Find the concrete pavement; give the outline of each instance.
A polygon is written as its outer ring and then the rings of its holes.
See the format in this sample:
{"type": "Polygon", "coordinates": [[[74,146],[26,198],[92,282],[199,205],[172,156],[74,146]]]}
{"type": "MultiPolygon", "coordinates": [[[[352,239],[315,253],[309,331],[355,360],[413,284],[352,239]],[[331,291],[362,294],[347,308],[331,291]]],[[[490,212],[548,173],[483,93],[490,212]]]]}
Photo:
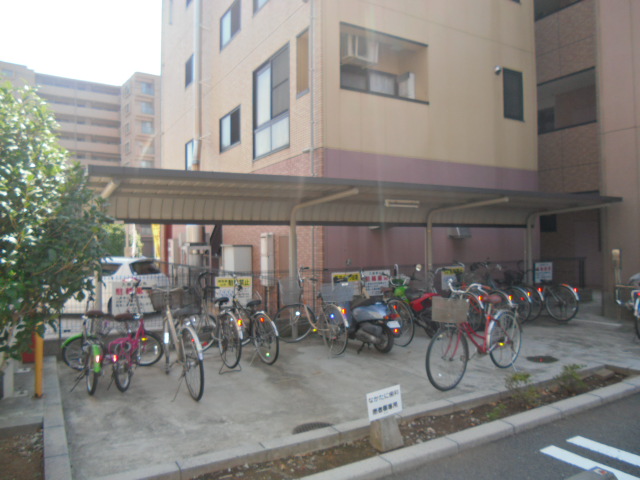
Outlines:
{"type": "MultiPolygon", "coordinates": [[[[487,394],[498,395],[505,390],[504,381],[514,371],[496,369],[486,355],[473,358],[460,385],[451,392],[439,392],[430,385],[426,377],[424,362],[428,338],[419,332],[412,344],[383,355],[372,349],[356,354],[359,345],[350,344],[342,358],[329,358],[321,341],[311,338],[297,344],[282,344],[280,357],[274,366],[263,366],[250,348],[244,351],[240,371],[220,373],[221,362],[215,350],[205,353],[205,394],[199,403],[194,402],[182,384],[179,389],[177,368],[167,377],[159,366],[138,369],[127,393],[121,393],[103,376],[94,397],[88,396],[82,383],[72,391],[76,373],[47,357],[48,375],[55,369],[60,398],[58,418],[63,417],[70,471],[74,479],[102,478],[185,478],[206,471],[214,464],[221,468],[290,453],[307,451],[368,432],[366,394],[398,383],[401,387],[405,415],[472,402],[487,394]],[[328,428],[292,435],[294,428],[313,422],[331,424],[328,428]]],[[[565,325],[559,325],[544,317],[524,326],[522,350],[515,369],[530,373],[534,382],[550,379],[561,372],[564,365],[577,364],[593,367],[608,364],[640,371],[640,342],[635,338],[630,321],[602,317],[582,306],[577,318],[565,325]],[[543,355],[558,358],[553,364],[534,361],[543,355]]],[[[385,474],[441,453],[454,453],[479,440],[513,433],[534,420],[522,418],[482,427],[493,431],[475,430],[382,455],[352,468],[366,473],[366,478],[383,478],[372,472],[385,474]]],[[[606,401],[616,395],[630,394],[640,389],[637,379],[607,392],[579,400],[579,405],[552,409],[545,407],[536,414],[547,420],[606,401]]],[[[16,406],[3,399],[0,403],[0,427],[16,416],[16,406]]],[[[348,466],[331,472],[331,478],[354,478],[348,466]]],[[[65,449],[58,445],[50,456],[64,465],[65,449]]],[[[55,408],[43,408],[46,456],[46,418],[55,408]]],[[[55,392],[50,393],[45,385],[45,400],[51,396],[55,406],[55,392]]],[[[51,469],[46,478],[70,478],[54,475],[51,469]]],[[[25,404],[31,413],[35,409],[25,404]]]]}

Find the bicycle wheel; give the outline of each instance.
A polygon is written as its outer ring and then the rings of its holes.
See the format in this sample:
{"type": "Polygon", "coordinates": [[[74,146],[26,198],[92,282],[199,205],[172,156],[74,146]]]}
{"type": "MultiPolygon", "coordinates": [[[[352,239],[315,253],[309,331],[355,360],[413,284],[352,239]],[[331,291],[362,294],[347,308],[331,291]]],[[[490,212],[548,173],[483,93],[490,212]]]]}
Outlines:
{"type": "Polygon", "coordinates": [[[219,316],[217,325],[218,331],[217,335],[219,351],[223,362],[228,368],[235,368],[238,364],[240,360],[242,351],[242,341],[238,332],[237,321],[234,315],[229,312],[226,312],[219,316]]]}
{"type": "Polygon", "coordinates": [[[270,365],[274,364],[278,358],[279,352],[279,344],[278,333],[274,323],[265,313],[255,313],[252,318],[252,332],[251,336],[253,343],[260,358],[263,363],[270,365]]]}
{"type": "Polygon", "coordinates": [[[183,367],[183,374],[190,394],[195,401],[199,401],[202,397],[204,389],[204,372],[203,361],[198,352],[197,342],[199,342],[193,331],[189,328],[184,328],[181,333],[182,351],[183,358],[181,359],[183,367]]]}
{"type": "Polygon", "coordinates": [[[302,304],[291,304],[285,306],[278,311],[273,319],[277,329],[280,339],[288,343],[298,342],[305,338],[311,332],[312,327],[315,323],[315,317],[311,309],[307,308],[302,304]]]}
{"type": "Polygon", "coordinates": [[[488,338],[490,358],[497,367],[502,368],[510,367],[516,360],[519,354],[521,346],[521,339],[522,333],[520,324],[517,317],[513,312],[507,311],[501,311],[496,316],[489,327],[488,338]]]}
{"type": "Polygon", "coordinates": [[[477,331],[481,330],[484,326],[485,319],[484,310],[479,298],[475,294],[471,293],[465,293],[464,298],[468,300],[469,307],[467,315],[467,320],[473,330],[477,331]]]}
{"type": "Polygon", "coordinates": [[[532,321],[538,318],[541,313],[544,306],[544,302],[542,297],[540,293],[536,288],[529,286],[523,286],[520,288],[523,288],[527,294],[531,302],[531,311],[527,321],[532,321]]]}
{"type": "Polygon", "coordinates": [[[91,343],[85,350],[83,363],[85,372],[86,388],[89,395],[94,395],[96,391],[100,372],[99,356],[99,347],[91,343]]]}
{"type": "Polygon", "coordinates": [[[441,391],[447,391],[456,387],[460,382],[464,375],[469,357],[469,353],[467,341],[464,334],[457,327],[449,326],[443,326],[431,340],[427,350],[425,363],[427,375],[430,382],[435,388],[441,391]]]}
{"type": "Polygon", "coordinates": [[[62,359],[66,365],[75,370],[83,371],[85,358],[84,357],[83,346],[84,340],[82,335],[69,340],[63,345],[61,352],[62,359]]]}
{"type": "Polygon", "coordinates": [[[194,327],[202,346],[203,352],[208,350],[217,340],[215,336],[216,328],[216,318],[211,314],[202,313],[197,316],[194,327]]]}
{"type": "Polygon", "coordinates": [[[162,342],[159,336],[153,332],[145,330],[144,334],[140,339],[138,357],[138,364],[141,366],[151,366],[158,362],[162,357],[164,353],[164,350],[162,342]]]}
{"type": "Polygon", "coordinates": [[[532,308],[532,304],[529,296],[525,290],[520,287],[512,286],[505,290],[506,293],[511,296],[512,302],[516,308],[516,312],[518,316],[519,321],[522,323],[526,322],[531,315],[532,308]]]}
{"type": "Polygon", "coordinates": [[[400,323],[400,334],[393,339],[395,344],[402,347],[409,345],[415,334],[415,325],[412,313],[408,305],[403,301],[399,299],[390,299],[387,303],[390,313],[395,314],[392,318],[400,323]]]}
{"type": "Polygon", "coordinates": [[[337,356],[342,354],[346,349],[348,341],[348,334],[344,317],[341,310],[337,305],[331,304],[326,304],[322,310],[322,317],[319,321],[318,327],[324,341],[328,348],[331,355],[337,356]]]}
{"type": "Polygon", "coordinates": [[[116,362],[113,366],[113,373],[116,386],[120,392],[124,392],[128,389],[130,385],[133,372],[132,366],[128,356],[119,354],[116,362]]]}
{"type": "Polygon", "coordinates": [[[568,285],[552,285],[545,288],[544,299],[545,307],[550,316],[560,323],[565,323],[572,319],[577,314],[578,308],[578,301],[574,292],[568,285]]]}

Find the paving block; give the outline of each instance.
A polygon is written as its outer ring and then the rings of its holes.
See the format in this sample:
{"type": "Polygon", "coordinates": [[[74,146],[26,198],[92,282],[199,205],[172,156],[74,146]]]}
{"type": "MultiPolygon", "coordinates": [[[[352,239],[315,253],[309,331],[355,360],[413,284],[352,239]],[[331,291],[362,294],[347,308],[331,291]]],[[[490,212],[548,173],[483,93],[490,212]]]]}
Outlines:
{"type": "Polygon", "coordinates": [[[501,420],[497,420],[448,435],[445,437],[457,443],[460,451],[470,448],[492,441],[498,440],[514,434],[515,430],[514,426],[501,420]]]}
{"type": "Polygon", "coordinates": [[[515,434],[517,433],[561,419],[562,417],[561,411],[550,406],[543,406],[502,419],[500,420],[513,426],[515,434]]]}
{"type": "Polygon", "coordinates": [[[417,405],[403,409],[403,410],[399,415],[403,421],[409,421],[417,417],[428,415],[441,415],[453,413],[454,409],[456,405],[449,400],[443,399],[444,400],[439,400],[425,404],[417,405]]]}
{"type": "Polygon", "coordinates": [[[258,463],[267,461],[269,452],[260,444],[253,444],[215,452],[198,455],[181,460],[177,462],[180,471],[183,472],[184,478],[191,478],[208,473],[235,467],[247,463],[258,463]]]}
{"type": "Polygon", "coordinates": [[[69,456],[67,455],[57,455],[59,456],[47,457],[44,458],[44,472],[45,480],[72,480],[72,474],[69,456]]]}
{"type": "Polygon", "coordinates": [[[346,443],[363,438],[369,434],[370,422],[367,418],[363,418],[334,425],[333,428],[339,433],[338,444],[346,443]]]}
{"type": "Polygon", "coordinates": [[[296,454],[302,454],[317,450],[334,446],[339,444],[340,433],[332,426],[323,428],[281,438],[274,438],[260,443],[268,453],[268,460],[296,454]]]}
{"type": "Polygon", "coordinates": [[[373,457],[368,459],[357,462],[334,469],[304,477],[303,480],[373,480],[390,478],[392,474],[392,469],[391,464],[380,457],[373,457]]]}
{"type": "Polygon", "coordinates": [[[68,457],[69,453],[65,428],[64,426],[58,426],[45,429],[43,430],[44,452],[44,458],[53,457],[61,455],[65,455],[68,457]]]}
{"type": "Polygon", "coordinates": [[[601,405],[603,402],[602,397],[589,393],[580,395],[555,402],[550,406],[560,411],[563,417],[577,413],[601,405]]]}
{"type": "Polygon", "coordinates": [[[606,403],[614,401],[632,394],[640,390],[640,385],[634,385],[633,383],[623,382],[611,385],[589,392],[589,394],[600,397],[603,403],[606,403]]]}
{"type": "Polygon", "coordinates": [[[457,454],[459,451],[459,447],[457,443],[445,437],[441,437],[436,439],[386,453],[380,456],[392,465],[392,470],[394,474],[411,471],[431,461],[457,454]]]}
{"type": "MultiPolygon", "coordinates": [[[[93,480],[180,480],[182,479],[179,467],[175,462],[168,463],[157,464],[142,468],[119,473],[117,474],[96,478],[93,480]]],[[[51,477],[54,478],[72,478],[70,477],[51,477]]]]}

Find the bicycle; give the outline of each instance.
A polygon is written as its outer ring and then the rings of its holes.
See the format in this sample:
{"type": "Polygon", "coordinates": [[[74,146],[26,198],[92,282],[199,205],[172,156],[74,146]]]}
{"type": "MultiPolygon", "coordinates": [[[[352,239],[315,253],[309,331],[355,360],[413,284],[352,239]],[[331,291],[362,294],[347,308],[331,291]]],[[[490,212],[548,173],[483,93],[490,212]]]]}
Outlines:
{"type": "Polygon", "coordinates": [[[455,289],[450,281],[450,289],[456,296],[452,298],[434,297],[433,302],[433,319],[443,325],[430,342],[426,354],[425,365],[428,378],[431,384],[440,391],[447,391],[456,387],[463,378],[470,357],[467,339],[473,344],[479,354],[489,354],[492,361],[498,368],[506,368],[512,366],[519,355],[521,344],[521,327],[515,313],[510,310],[493,310],[502,300],[498,295],[486,296],[487,309],[483,308],[485,324],[484,334],[478,333],[468,321],[469,304],[463,295],[469,291],[455,289]]]}
{"type": "Polygon", "coordinates": [[[240,280],[234,276],[234,293],[231,299],[231,308],[237,317],[238,323],[242,330],[242,339],[241,343],[243,348],[252,342],[257,353],[263,363],[270,365],[274,364],[277,360],[279,355],[279,345],[278,332],[274,323],[264,310],[257,309],[263,303],[257,291],[253,293],[255,298],[247,302],[245,307],[238,299],[237,294],[243,290],[243,286],[240,280]]]}
{"type": "MultiPolygon", "coordinates": [[[[80,372],[72,389],[73,390],[82,379],[85,379],[86,388],[88,395],[94,395],[97,389],[98,381],[102,372],[104,348],[102,342],[98,337],[98,333],[100,330],[100,323],[104,314],[100,311],[94,310],[92,311],[87,311],[83,318],[80,348],[74,360],[80,364],[76,367],[72,367],[80,372]]],[[[71,363],[72,366],[77,363],[71,363]]]]}
{"type": "Polygon", "coordinates": [[[150,296],[154,309],[158,311],[164,310],[163,323],[163,339],[165,355],[165,374],[169,374],[172,367],[176,363],[182,366],[178,388],[183,378],[191,397],[196,401],[201,400],[204,390],[204,382],[203,351],[199,339],[190,319],[197,311],[192,305],[182,306],[186,301],[182,298],[194,293],[182,288],[176,288],[167,290],[158,289],[151,292],[150,296]],[[171,354],[174,350],[176,359],[171,362],[171,354]],[[172,304],[177,304],[181,306],[172,310],[172,304]]]}
{"type": "MultiPolygon", "coordinates": [[[[163,354],[163,349],[162,342],[158,335],[150,331],[145,329],[144,334],[139,340],[139,365],[144,367],[153,365],[159,361],[163,354]]],[[[88,309],[83,316],[83,321],[91,321],[91,325],[98,325],[90,328],[90,335],[102,344],[106,344],[108,336],[114,327],[118,327],[118,323],[114,321],[114,317],[99,310],[88,309]]],[[[84,334],[81,332],[66,339],[61,348],[61,356],[64,363],[71,368],[79,371],[84,368],[83,361],[83,345],[86,340],[84,334]]],[[[121,330],[121,335],[127,335],[127,332],[121,330]]]]}
{"type": "MultiPolygon", "coordinates": [[[[302,272],[310,267],[299,267],[297,277],[287,277],[279,280],[281,299],[284,306],[279,309],[273,319],[281,340],[287,343],[292,343],[301,341],[310,333],[315,323],[315,315],[313,311],[304,301],[304,285],[305,279],[302,272]]],[[[316,281],[316,279],[310,278],[309,281],[316,281]]]]}
{"type": "Polygon", "coordinates": [[[126,335],[109,342],[107,349],[110,361],[113,366],[113,376],[117,389],[124,393],[129,387],[136,366],[141,365],[142,359],[151,357],[143,362],[148,365],[153,364],[160,360],[164,352],[162,344],[155,334],[146,331],[144,323],[144,316],[141,312],[138,294],[138,288],[140,284],[140,280],[136,278],[131,278],[124,281],[129,298],[129,305],[134,305],[136,313],[128,312],[114,316],[113,320],[120,324],[126,335]],[[157,348],[150,356],[147,348],[152,342],[157,348]]]}
{"type": "Polygon", "coordinates": [[[618,305],[622,306],[628,310],[631,311],[634,316],[635,331],[638,338],[640,338],[640,288],[636,285],[615,285],[615,300],[618,305]],[[629,292],[625,295],[629,297],[625,301],[621,297],[621,292],[629,292]]]}

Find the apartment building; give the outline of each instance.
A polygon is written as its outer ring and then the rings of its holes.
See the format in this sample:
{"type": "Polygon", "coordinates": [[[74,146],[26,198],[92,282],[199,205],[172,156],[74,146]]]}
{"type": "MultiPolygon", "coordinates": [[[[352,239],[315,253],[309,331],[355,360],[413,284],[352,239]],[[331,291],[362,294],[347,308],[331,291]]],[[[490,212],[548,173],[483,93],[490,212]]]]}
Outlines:
{"type": "MultiPolygon", "coordinates": [[[[360,179],[521,190],[538,189],[534,21],[532,0],[431,0],[427,2],[399,2],[392,0],[226,0],[218,2],[164,0],[162,36],[162,144],[164,168],[360,179]]],[[[420,228],[299,227],[298,253],[300,265],[343,269],[347,259],[354,265],[386,265],[423,262],[425,232],[420,228]]],[[[438,228],[435,233],[437,262],[522,258],[524,233],[516,229],[438,228]]],[[[259,266],[260,234],[274,233],[277,269],[286,270],[288,230],[271,226],[257,227],[223,226],[222,244],[253,245],[253,267],[259,266]]]]}
{"type": "Polygon", "coordinates": [[[640,40],[634,27],[640,24],[640,4],[634,1],[618,0],[535,0],[538,101],[539,184],[541,190],[552,192],[597,192],[602,194],[623,197],[622,203],[600,211],[578,212],[545,219],[541,225],[541,255],[581,257],[586,258],[585,272],[587,284],[603,285],[605,297],[612,297],[613,268],[611,261],[611,249],[620,249],[622,253],[622,280],[640,271],[640,249],[636,246],[640,228],[640,205],[638,194],[640,187],[640,92],[637,80],[640,70],[640,40]]]}
{"type": "MultiPolygon", "coordinates": [[[[160,77],[136,72],[122,87],[38,73],[24,66],[0,61],[0,77],[9,80],[16,86],[29,85],[37,88],[38,94],[47,102],[59,125],[58,137],[60,145],[68,150],[71,158],[83,165],[101,165],[151,168],[159,166],[160,146],[156,132],[160,123],[160,77]]],[[[150,226],[138,225],[136,234],[142,237],[144,248],[142,253],[151,257],[154,253],[150,226]]],[[[135,224],[127,228],[129,235],[134,235],[135,224]]]]}
{"type": "Polygon", "coordinates": [[[159,156],[155,130],[159,124],[159,100],[160,80],[158,76],[136,73],[122,87],[38,73],[24,66],[0,61],[0,75],[16,85],[29,85],[37,87],[39,96],[46,100],[58,123],[60,144],[69,151],[72,158],[83,164],[109,165],[113,166],[124,165],[140,167],[155,167],[159,156]]]}

